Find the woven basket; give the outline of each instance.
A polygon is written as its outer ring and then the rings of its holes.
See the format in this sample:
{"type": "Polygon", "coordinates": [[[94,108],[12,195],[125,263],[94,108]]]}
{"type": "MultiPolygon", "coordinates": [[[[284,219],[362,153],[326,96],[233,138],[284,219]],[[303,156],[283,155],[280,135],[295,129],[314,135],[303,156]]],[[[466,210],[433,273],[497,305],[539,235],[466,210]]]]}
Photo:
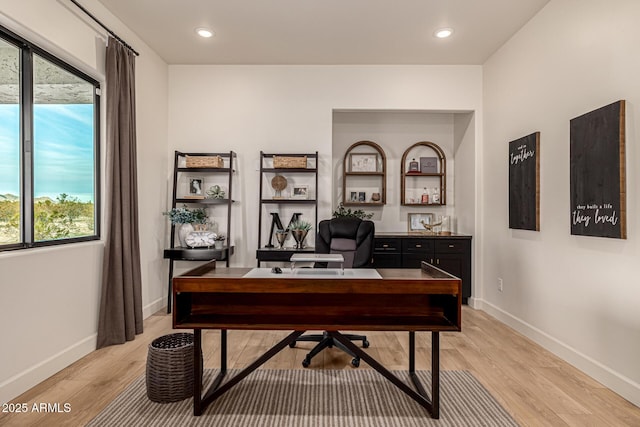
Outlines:
{"type": "Polygon", "coordinates": [[[299,157],[291,157],[273,156],[273,168],[307,168],[307,156],[299,157]]]}
{"type": "Polygon", "coordinates": [[[223,159],[219,156],[186,156],[186,167],[191,168],[223,168],[223,159]]]}
{"type": "Polygon", "coordinates": [[[192,333],[174,333],[157,338],[149,345],[146,369],[146,388],[148,398],[152,401],[160,403],[176,402],[193,396],[194,378],[193,360],[194,340],[192,333]]]}

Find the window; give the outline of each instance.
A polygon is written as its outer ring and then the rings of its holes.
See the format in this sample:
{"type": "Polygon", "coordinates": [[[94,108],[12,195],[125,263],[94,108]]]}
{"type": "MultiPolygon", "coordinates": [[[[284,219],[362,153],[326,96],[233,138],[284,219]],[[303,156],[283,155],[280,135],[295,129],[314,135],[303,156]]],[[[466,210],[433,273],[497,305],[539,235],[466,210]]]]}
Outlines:
{"type": "Polygon", "coordinates": [[[0,27],[0,249],[13,249],[97,239],[99,235],[99,86],[98,82],[39,48],[0,27]]]}

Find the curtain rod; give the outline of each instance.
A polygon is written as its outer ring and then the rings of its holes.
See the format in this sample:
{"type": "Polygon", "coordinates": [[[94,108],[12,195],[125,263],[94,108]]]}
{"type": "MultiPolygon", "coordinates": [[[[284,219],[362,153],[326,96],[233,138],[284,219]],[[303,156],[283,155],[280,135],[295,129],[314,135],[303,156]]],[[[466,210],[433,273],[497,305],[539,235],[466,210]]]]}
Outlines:
{"type": "Polygon", "coordinates": [[[76,6],[104,29],[112,36],[124,45],[128,49],[133,52],[136,56],[140,56],[138,52],[126,42],[100,21],[75,0],[69,0],[76,6]]]}

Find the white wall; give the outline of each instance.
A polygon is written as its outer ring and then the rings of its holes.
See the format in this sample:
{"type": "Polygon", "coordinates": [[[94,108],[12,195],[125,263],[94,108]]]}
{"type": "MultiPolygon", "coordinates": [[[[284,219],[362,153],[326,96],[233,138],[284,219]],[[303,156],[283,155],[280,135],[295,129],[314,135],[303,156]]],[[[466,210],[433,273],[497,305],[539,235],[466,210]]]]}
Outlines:
{"type": "MultiPolygon", "coordinates": [[[[0,253],[0,319],[3,343],[0,353],[0,402],[5,402],[95,349],[102,263],[103,241],[0,253]]],[[[141,239],[143,305],[147,316],[162,306],[166,291],[166,275],[162,258],[164,219],[159,213],[164,209],[164,200],[158,195],[164,188],[167,171],[167,65],[95,0],[85,0],[83,5],[142,53],[136,60],[139,175],[140,197],[141,239]]],[[[72,3],[46,0],[13,1],[1,0],[0,5],[0,24],[46,49],[104,83],[104,66],[105,32],[85,18],[72,3]]],[[[104,99],[103,95],[102,124],[105,118],[104,99]]],[[[103,131],[103,158],[105,135],[103,131]]]]}
{"type": "Polygon", "coordinates": [[[637,128],[640,121],[640,57],[637,53],[640,42],[640,3],[636,0],[553,0],[486,63],[484,69],[484,115],[483,184],[479,194],[483,219],[482,274],[484,308],[541,343],[636,404],[640,406],[640,287],[640,246],[638,204],[638,168],[640,153],[637,148],[637,128]],[[627,140],[626,147],[628,240],[575,236],[570,235],[569,178],[569,119],[621,99],[627,99],[627,140]],[[536,131],[541,131],[541,232],[510,230],[508,224],[508,142],[536,131]],[[504,292],[498,292],[496,284],[499,277],[504,279],[504,292]]]}
{"type": "MultiPolygon", "coordinates": [[[[239,159],[238,184],[232,198],[236,199],[232,238],[237,247],[231,265],[256,266],[255,253],[257,248],[259,161],[259,152],[319,152],[319,218],[329,218],[336,207],[332,199],[335,184],[332,147],[333,139],[333,110],[391,110],[478,111],[482,100],[481,68],[477,66],[169,66],[169,147],[184,151],[237,151],[239,159]]],[[[453,120],[450,115],[443,115],[450,133],[447,145],[453,148],[453,120]]],[[[177,272],[192,267],[192,263],[177,263],[177,272]]],[[[396,223],[395,231],[406,231],[406,223],[396,223]]],[[[387,181],[390,186],[400,185],[390,174],[387,181]]],[[[398,195],[388,191],[388,200],[398,199],[398,195]]],[[[283,221],[288,221],[289,215],[281,215],[283,221]]],[[[170,204],[170,196],[167,192],[166,205],[170,204]]],[[[427,133],[421,139],[431,139],[427,133]]]]}

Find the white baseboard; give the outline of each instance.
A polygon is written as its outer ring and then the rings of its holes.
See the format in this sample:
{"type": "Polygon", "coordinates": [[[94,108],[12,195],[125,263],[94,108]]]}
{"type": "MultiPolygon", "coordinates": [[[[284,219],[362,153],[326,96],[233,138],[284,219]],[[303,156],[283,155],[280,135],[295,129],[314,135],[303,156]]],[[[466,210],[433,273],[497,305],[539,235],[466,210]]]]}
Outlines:
{"type": "Polygon", "coordinates": [[[517,331],[596,380],[635,405],[640,407],[640,384],[637,383],[551,336],[496,306],[484,300],[474,299],[472,307],[482,310],[511,327],[517,331]]]}
{"type": "Polygon", "coordinates": [[[44,360],[36,365],[8,379],[0,384],[0,402],[4,403],[10,401],[41,382],[88,354],[95,351],[97,342],[97,334],[93,334],[79,342],[44,360]]]}
{"type": "Polygon", "coordinates": [[[166,298],[160,298],[154,301],[143,307],[143,318],[146,319],[160,310],[164,308],[166,312],[167,302],[166,298]]]}

